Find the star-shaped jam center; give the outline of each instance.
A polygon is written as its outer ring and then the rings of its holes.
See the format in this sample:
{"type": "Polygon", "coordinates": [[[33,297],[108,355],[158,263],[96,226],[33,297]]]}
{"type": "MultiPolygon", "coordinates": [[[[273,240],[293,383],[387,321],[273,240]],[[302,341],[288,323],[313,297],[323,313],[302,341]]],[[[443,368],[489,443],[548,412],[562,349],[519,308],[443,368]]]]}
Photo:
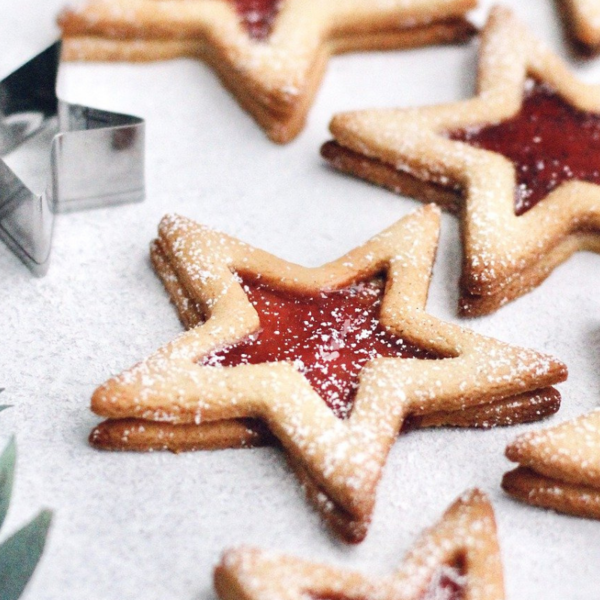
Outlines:
{"type": "Polygon", "coordinates": [[[449,134],[450,139],[467,142],[471,145],[499,153],[508,158],[515,166],[517,182],[515,193],[515,212],[517,216],[524,214],[564,182],[572,180],[578,180],[600,184],[600,114],[579,110],[570,104],[548,85],[528,80],[520,112],[512,118],[495,125],[454,131],[449,134]]]}
{"type": "Polygon", "coordinates": [[[282,0],[231,0],[234,4],[237,12],[240,17],[242,23],[248,32],[251,38],[261,41],[266,40],[270,35],[274,21],[279,11],[282,0]]]}
{"type": "Polygon", "coordinates": [[[424,359],[438,358],[434,354],[409,343],[385,330],[378,319],[384,291],[384,280],[378,278],[334,291],[323,291],[313,296],[306,296],[275,289],[249,277],[242,277],[242,284],[249,300],[257,311],[260,319],[260,331],[234,345],[215,351],[203,359],[202,366],[232,366],[280,361],[289,361],[301,372],[339,418],[346,418],[350,413],[358,385],[359,373],[367,362],[377,357],[412,357],[424,359]]]}

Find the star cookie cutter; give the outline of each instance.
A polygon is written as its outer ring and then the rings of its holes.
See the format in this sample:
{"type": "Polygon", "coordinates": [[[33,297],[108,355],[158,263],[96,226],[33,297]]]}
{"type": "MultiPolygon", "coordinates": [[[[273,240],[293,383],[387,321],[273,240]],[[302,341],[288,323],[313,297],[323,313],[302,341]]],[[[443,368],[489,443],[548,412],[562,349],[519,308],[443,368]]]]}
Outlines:
{"type": "MultiPolygon", "coordinates": [[[[54,218],[57,213],[95,207],[142,201],[145,195],[144,172],[144,142],[145,124],[143,119],[66,102],[57,98],[56,85],[62,43],[56,42],[0,82],[0,238],[37,277],[45,275],[49,266],[54,218]],[[40,143],[51,137],[50,153],[41,194],[37,194],[21,179],[21,173],[40,175],[40,143]]],[[[44,161],[48,158],[46,142],[44,146],[44,161]]]]}

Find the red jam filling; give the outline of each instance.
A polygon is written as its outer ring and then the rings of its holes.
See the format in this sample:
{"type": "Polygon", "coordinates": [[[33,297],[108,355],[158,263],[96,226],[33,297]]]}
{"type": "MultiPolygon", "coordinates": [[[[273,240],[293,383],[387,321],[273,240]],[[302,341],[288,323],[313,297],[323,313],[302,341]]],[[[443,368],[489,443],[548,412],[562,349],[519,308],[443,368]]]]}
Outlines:
{"type": "Polygon", "coordinates": [[[457,568],[447,566],[443,566],[434,577],[425,591],[418,600],[464,600],[464,577],[457,568]]]}
{"type": "Polygon", "coordinates": [[[234,4],[243,24],[247,30],[251,38],[261,41],[267,39],[271,32],[273,23],[278,13],[282,0],[231,0],[234,4]]]}
{"type": "Polygon", "coordinates": [[[236,344],[214,352],[204,358],[201,364],[211,366],[232,366],[281,361],[289,361],[306,377],[314,389],[339,418],[346,418],[350,413],[358,385],[359,373],[367,362],[377,357],[398,357],[437,358],[434,354],[421,349],[386,331],[378,321],[384,290],[384,281],[379,278],[335,291],[324,291],[310,297],[274,289],[249,278],[242,278],[242,285],[250,301],[259,314],[261,328],[258,332],[236,344]]]}
{"type": "MultiPolygon", "coordinates": [[[[443,566],[436,573],[428,586],[418,598],[418,600],[464,600],[465,596],[465,578],[457,567],[443,566]]],[[[332,594],[322,595],[311,595],[312,600],[356,600],[355,598],[339,594],[332,594]]],[[[360,600],[370,600],[367,598],[360,600]]]]}
{"type": "Polygon", "coordinates": [[[522,215],[530,209],[565,181],[578,180],[600,184],[600,114],[579,110],[569,104],[549,86],[528,80],[521,111],[514,117],[495,125],[451,132],[449,138],[464,141],[476,147],[498,152],[511,160],[516,169],[517,185],[515,192],[515,215],[522,215]]]}

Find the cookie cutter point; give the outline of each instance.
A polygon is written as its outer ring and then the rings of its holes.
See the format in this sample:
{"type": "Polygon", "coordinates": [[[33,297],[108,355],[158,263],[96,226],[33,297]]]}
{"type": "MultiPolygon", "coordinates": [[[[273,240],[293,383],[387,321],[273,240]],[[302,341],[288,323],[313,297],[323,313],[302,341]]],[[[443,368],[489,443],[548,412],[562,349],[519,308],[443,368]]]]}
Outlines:
{"type": "Polygon", "coordinates": [[[142,201],[145,195],[145,176],[144,172],[145,122],[140,118],[66,102],[57,98],[56,87],[61,48],[61,42],[57,41],[0,82],[0,239],[38,276],[45,275],[49,267],[54,219],[56,213],[142,201]],[[36,193],[24,180],[22,173],[33,174],[40,188],[36,193]]]}

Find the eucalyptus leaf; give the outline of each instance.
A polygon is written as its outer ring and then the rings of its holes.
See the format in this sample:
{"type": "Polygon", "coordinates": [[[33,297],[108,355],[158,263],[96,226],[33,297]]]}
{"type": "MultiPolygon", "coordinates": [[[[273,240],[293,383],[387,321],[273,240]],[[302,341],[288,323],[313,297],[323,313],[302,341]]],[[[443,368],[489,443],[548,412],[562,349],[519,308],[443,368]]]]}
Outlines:
{"type": "Polygon", "coordinates": [[[0,457],[0,527],[1,527],[7,514],[11,497],[15,469],[16,455],[16,446],[14,436],[11,439],[0,457]]]}
{"type": "MultiPolygon", "coordinates": [[[[0,405],[0,412],[8,408],[11,408],[12,405],[0,405]]],[[[0,394],[5,391],[5,388],[0,388],[0,394]]]]}
{"type": "Polygon", "coordinates": [[[33,573],[43,551],[52,516],[51,512],[47,510],[42,510],[35,519],[16,533],[0,546],[0,599],[5,600],[17,600],[21,595],[33,573]]]}

